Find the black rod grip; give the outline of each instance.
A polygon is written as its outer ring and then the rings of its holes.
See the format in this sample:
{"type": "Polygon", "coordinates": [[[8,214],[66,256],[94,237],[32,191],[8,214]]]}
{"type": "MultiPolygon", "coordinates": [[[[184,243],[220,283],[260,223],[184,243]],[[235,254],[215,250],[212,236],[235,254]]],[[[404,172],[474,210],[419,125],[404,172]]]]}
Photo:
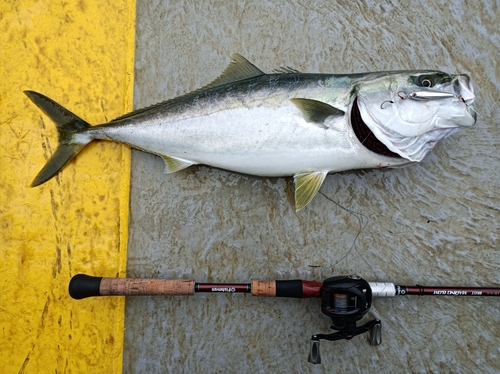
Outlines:
{"type": "Polygon", "coordinates": [[[295,280],[280,280],[276,281],[276,296],[279,297],[302,298],[303,296],[302,280],[299,279],[295,280]]]}
{"type": "Polygon", "coordinates": [[[69,284],[69,293],[72,298],[77,299],[81,299],[94,296],[101,296],[100,291],[100,287],[101,281],[104,277],[96,277],[83,274],[78,274],[73,276],[69,284]]]}

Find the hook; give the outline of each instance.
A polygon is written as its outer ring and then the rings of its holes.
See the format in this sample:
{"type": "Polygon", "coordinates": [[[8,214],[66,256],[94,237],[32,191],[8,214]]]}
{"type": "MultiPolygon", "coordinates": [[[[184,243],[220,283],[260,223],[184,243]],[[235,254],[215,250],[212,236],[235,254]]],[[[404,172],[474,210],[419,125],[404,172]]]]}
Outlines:
{"type": "Polygon", "coordinates": [[[384,109],[384,104],[387,103],[394,104],[394,101],[390,100],[386,101],[385,101],[381,104],[380,108],[383,109],[384,109]]]}

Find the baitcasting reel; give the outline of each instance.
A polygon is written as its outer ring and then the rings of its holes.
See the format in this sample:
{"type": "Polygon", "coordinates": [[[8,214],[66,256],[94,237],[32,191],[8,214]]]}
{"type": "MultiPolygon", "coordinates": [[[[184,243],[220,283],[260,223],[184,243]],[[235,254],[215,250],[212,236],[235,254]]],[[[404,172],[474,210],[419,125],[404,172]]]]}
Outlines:
{"type": "Polygon", "coordinates": [[[371,306],[372,296],[372,290],[368,282],[356,275],[348,276],[337,276],[326,279],[323,283],[321,290],[321,312],[331,318],[333,324],[330,328],[337,331],[331,334],[317,334],[312,336],[308,361],[314,364],[321,364],[320,349],[320,339],[332,341],[345,339],[350,340],[355,336],[371,331],[370,344],[376,346],[381,344],[381,321],[377,319],[368,322],[359,327],[355,324],[367,313],[371,306]]]}

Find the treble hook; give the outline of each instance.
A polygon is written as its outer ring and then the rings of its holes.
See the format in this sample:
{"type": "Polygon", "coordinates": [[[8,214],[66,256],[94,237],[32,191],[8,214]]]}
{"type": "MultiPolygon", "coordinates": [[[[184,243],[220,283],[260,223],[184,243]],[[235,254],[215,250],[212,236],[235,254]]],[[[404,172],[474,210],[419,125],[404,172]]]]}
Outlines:
{"type": "MultiPolygon", "coordinates": [[[[402,100],[408,99],[409,95],[403,91],[398,91],[397,94],[397,96],[402,100]]],[[[384,109],[384,104],[387,103],[393,104],[396,103],[392,100],[387,100],[382,103],[380,107],[382,108],[380,109],[384,109]]]]}
{"type": "Polygon", "coordinates": [[[384,109],[384,104],[387,103],[394,104],[394,101],[390,100],[386,101],[385,101],[381,104],[380,108],[383,109],[384,109]]]}
{"type": "Polygon", "coordinates": [[[409,96],[406,92],[402,91],[398,91],[400,92],[397,92],[398,97],[403,100],[407,99],[409,96]]]}

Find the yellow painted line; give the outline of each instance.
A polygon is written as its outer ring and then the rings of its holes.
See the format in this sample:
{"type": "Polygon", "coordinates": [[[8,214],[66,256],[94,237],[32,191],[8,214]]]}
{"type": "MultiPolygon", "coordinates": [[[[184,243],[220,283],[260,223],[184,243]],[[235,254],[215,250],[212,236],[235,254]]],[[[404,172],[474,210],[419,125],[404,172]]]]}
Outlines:
{"type": "Polygon", "coordinates": [[[0,2],[0,255],[0,373],[120,373],[122,369],[124,298],[97,298],[75,301],[69,297],[67,290],[70,277],[79,272],[108,276],[125,276],[128,219],[130,152],[128,148],[108,142],[95,142],[89,145],[55,178],[38,188],[27,187],[57,146],[57,136],[54,124],[23,94],[23,90],[35,90],[47,95],[92,124],[102,123],[131,110],[133,90],[133,63],[135,32],[135,0],[117,2],[30,0],[0,2]]]}

